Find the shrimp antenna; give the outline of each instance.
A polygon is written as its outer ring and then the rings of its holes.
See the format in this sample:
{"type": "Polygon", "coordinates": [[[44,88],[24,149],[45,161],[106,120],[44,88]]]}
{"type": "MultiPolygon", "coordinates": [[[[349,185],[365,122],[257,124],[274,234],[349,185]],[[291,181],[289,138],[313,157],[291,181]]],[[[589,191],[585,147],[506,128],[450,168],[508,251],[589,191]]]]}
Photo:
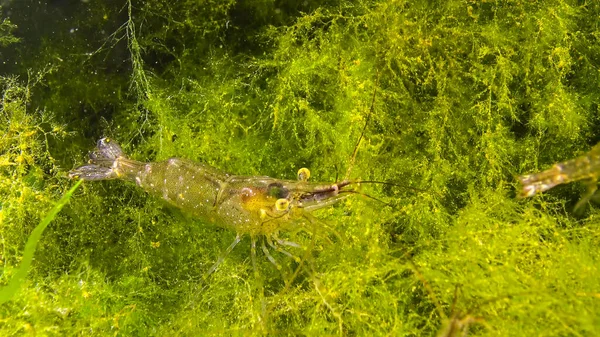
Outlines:
{"type": "MultiPolygon", "coordinates": [[[[339,183],[338,186],[339,187],[347,186],[352,185],[369,184],[373,184],[391,186],[408,189],[418,192],[424,192],[426,193],[430,191],[426,190],[406,185],[392,182],[382,181],[371,180],[367,180],[365,181],[344,181],[339,183]]],[[[368,197],[372,199],[377,199],[363,193],[358,193],[360,194],[368,197]]]]}
{"type": "Polygon", "coordinates": [[[392,182],[382,181],[370,180],[367,180],[363,181],[353,181],[348,184],[375,184],[391,186],[409,189],[419,192],[429,192],[426,190],[407,185],[392,182]]]}
{"type": "Polygon", "coordinates": [[[346,175],[344,180],[347,180],[353,168],[358,150],[369,122],[372,114],[373,114],[375,101],[377,90],[379,83],[380,73],[378,69],[376,71],[376,76],[373,95],[371,104],[369,112],[366,118],[365,123],[362,130],[358,140],[354,148],[353,152],[348,169],[347,170],[346,175]]]}
{"type": "Polygon", "coordinates": [[[392,206],[391,204],[386,202],[382,200],[372,196],[365,193],[360,192],[352,190],[347,190],[345,191],[340,191],[339,194],[345,194],[343,193],[352,194],[357,194],[365,197],[376,201],[381,203],[387,206],[392,206]]]}
{"type": "MultiPolygon", "coordinates": [[[[421,192],[428,192],[425,190],[416,188],[399,184],[389,182],[379,181],[351,181],[343,183],[342,182],[343,186],[356,185],[365,183],[366,184],[376,184],[392,186],[411,189],[421,192]]],[[[381,203],[387,206],[393,207],[393,205],[378,198],[372,196],[368,194],[354,190],[339,190],[339,194],[347,193],[345,194],[357,194],[376,201],[381,203]]]]}

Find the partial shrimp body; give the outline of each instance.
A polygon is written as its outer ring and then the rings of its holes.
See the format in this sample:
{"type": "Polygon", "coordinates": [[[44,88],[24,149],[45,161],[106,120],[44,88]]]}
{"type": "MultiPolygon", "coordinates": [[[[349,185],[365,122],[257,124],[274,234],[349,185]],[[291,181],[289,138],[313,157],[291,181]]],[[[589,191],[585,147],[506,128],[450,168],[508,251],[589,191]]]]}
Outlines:
{"type": "Polygon", "coordinates": [[[600,176],[600,143],[592,148],[588,153],[580,157],[553,165],[550,169],[537,173],[519,176],[518,178],[522,187],[519,196],[521,198],[530,197],[550,189],[558,185],[583,180],[586,184],[588,188],[587,192],[575,207],[576,210],[585,204],[593,195],[597,189],[597,183],[600,176]]]}
{"type": "MultiPolygon", "coordinates": [[[[298,180],[282,180],[264,176],[239,176],[228,174],[209,166],[183,159],[173,158],[160,162],[146,163],[132,160],[126,157],[118,144],[110,139],[105,138],[98,140],[96,149],[90,153],[89,163],[70,171],[69,177],[88,181],[117,179],[135,182],[140,187],[150,194],[160,197],[169,203],[197,217],[220,226],[231,229],[237,233],[236,241],[227,249],[228,253],[240,240],[242,236],[247,234],[251,236],[253,250],[256,244],[255,237],[264,236],[271,247],[288,255],[292,255],[275,246],[274,242],[284,245],[297,246],[296,244],[279,239],[278,233],[306,220],[310,221],[310,212],[334,204],[355,192],[347,187],[354,183],[347,181],[332,183],[316,183],[308,182],[310,172],[304,168],[298,171],[298,180]]],[[[271,262],[278,266],[270,256],[263,240],[261,247],[271,262]]],[[[216,264],[209,272],[215,270],[216,264]]]]}
{"type": "Polygon", "coordinates": [[[332,204],[348,196],[343,189],[351,183],[347,181],[332,184],[307,182],[309,172],[306,168],[299,171],[299,181],[277,179],[265,176],[239,176],[227,174],[209,166],[183,159],[173,158],[160,162],[145,163],[132,160],[125,157],[119,145],[107,138],[98,141],[96,150],[90,154],[90,163],[73,170],[68,174],[72,178],[92,181],[97,180],[120,179],[134,182],[150,194],[161,197],[169,203],[193,215],[220,226],[232,229],[241,234],[267,235],[286,228],[294,219],[301,218],[304,212],[309,212],[332,204]]]}

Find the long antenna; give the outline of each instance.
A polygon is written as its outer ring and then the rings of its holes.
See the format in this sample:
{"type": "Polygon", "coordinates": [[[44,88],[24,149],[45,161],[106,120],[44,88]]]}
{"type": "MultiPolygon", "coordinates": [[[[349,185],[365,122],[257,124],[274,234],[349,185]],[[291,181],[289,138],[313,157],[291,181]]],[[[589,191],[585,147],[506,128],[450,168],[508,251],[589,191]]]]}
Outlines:
{"type": "Polygon", "coordinates": [[[354,148],[350,163],[345,176],[344,180],[348,180],[349,176],[354,165],[355,159],[361,142],[364,136],[364,134],[374,110],[374,105],[378,86],[380,74],[379,70],[377,68],[376,73],[376,78],[374,91],[373,93],[371,106],[368,114],[366,118],[364,126],[362,130],[359,138],[354,148]]]}

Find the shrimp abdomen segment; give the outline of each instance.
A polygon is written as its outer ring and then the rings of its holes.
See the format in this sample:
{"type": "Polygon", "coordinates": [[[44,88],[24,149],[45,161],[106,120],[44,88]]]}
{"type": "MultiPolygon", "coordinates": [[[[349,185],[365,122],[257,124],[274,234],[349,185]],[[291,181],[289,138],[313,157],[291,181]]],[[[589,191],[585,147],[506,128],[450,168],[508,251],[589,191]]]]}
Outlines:
{"type": "Polygon", "coordinates": [[[165,161],[153,163],[147,163],[136,178],[136,183],[149,193],[161,197],[168,202],[190,213],[210,220],[210,214],[212,211],[219,192],[222,188],[227,177],[227,175],[211,167],[182,159],[172,158],[165,161]]]}

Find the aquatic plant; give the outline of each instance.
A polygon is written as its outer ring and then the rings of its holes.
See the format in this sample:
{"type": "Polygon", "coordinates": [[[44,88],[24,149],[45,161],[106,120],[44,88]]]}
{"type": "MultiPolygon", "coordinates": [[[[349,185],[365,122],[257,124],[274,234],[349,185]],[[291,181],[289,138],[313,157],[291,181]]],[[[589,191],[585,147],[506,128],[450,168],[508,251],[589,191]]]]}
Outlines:
{"type": "Polygon", "coordinates": [[[571,212],[583,188],[577,185],[560,186],[533,200],[516,200],[514,175],[544,169],[588,151],[598,140],[600,31],[591,18],[600,18],[600,5],[592,2],[387,1],[207,2],[158,1],[84,2],[68,8],[55,3],[36,5],[24,0],[10,4],[13,34],[22,40],[0,49],[9,66],[3,68],[2,130],[11,137],[0,138],[2,211],[3,283],[17,266],[28,234],[69,185],[64,172],[81,163],[99,137],[112,136],[137,160],[160,160],[175,156],[199,161],[233,173],[293,179],[299,167],[309,167],[315,180],[343,178],[372,105],[372,113],[351,172],[352,179],[391,181],[408,187],[365,187],[365,193],[385,201],[387,205],[357,196],[315,215],[341,235],[323,232],[296,236],[309,249],[301,265],[280,255],[284,272],[277,271],[266,259],[259,259],[260,276],[253,275],[248,242],[242,242],[206,284],[201,277],[234,238],[234,233],[198,221],[122,183],[85,184],[43,235],[30,277],[13,301],[2,305],[1,334],[17,334],[32,331],[48,334],[198,335],[202,334],[375,335],[434,335],[443,327],[440,309],[449,319],[458,313],[480,318],[469,325],[469,335],[598,335],[598,209],[593,203],[581,217],[571,212]],[[52,22],[56,34],[44,34],[29,22],[52,22]],[[20,12],[29,5],[34,8],[26,19],[20,12]],[[299,270],[289,286],[283,281],[299,270]]]}
{"type": "Polygon", "coordinates": [[[17,292],[19,288],[24,282],[32,262],[36,247],[42,236],[43,232],[64,206],[69,200],[73,193],[82,182],[83,181],[78,181],[56,204],[45,216],[30,234],[24,249],[22,260],[20,265],[6,286],[0,289],[0,304],[8,302],[17,292]]]}

